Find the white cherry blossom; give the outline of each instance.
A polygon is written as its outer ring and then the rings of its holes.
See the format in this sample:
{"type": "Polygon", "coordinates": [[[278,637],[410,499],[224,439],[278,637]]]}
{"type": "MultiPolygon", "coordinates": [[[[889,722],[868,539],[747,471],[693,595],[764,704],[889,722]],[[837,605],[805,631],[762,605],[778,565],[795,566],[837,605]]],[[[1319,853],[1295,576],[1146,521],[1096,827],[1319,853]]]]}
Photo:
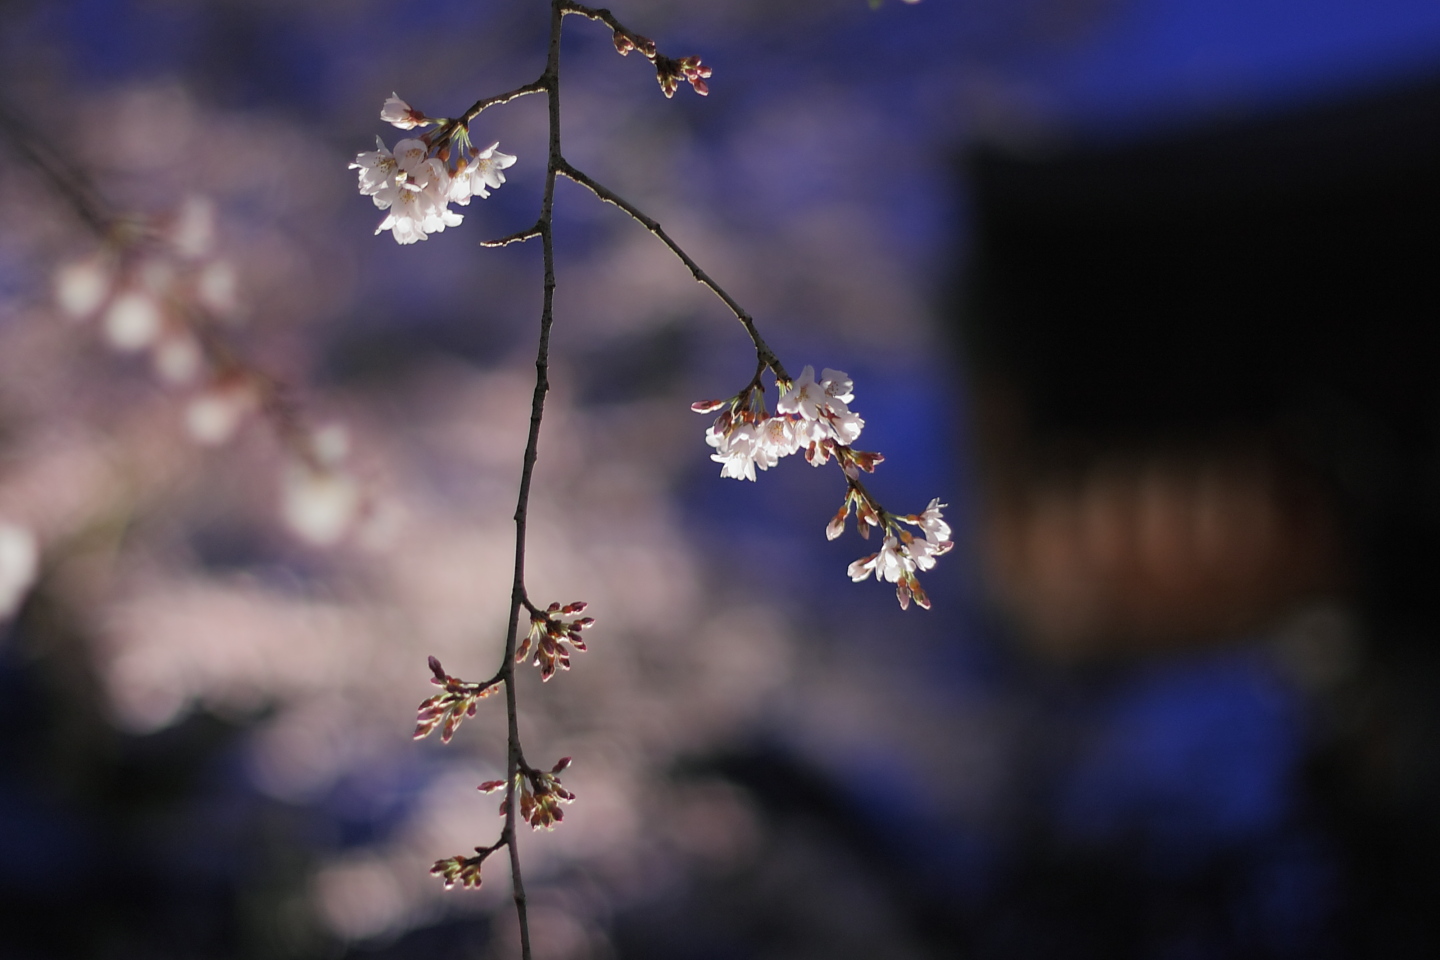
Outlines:
{"type": "Polygon", "coordinates": [[[376,140],[377,150],[360,152],[348,167],[359,170],[359,192],[363,195],[372,197],[376,206],[381,209],[388,209],[399,189],[400,170],[394,155],[377,135],[376,140]]]}
{"type": "Polygon", "coordinates": [[[483,199],[488,197],[490,189],[497,189],[507,181],[502,171],[516,163],[516,157],[498,151],[498,140],[476,155],[469,169],[471,192],[483,199]]]}
{"type": "Polygon", "coordinates": [[[236,273],[233,266],[226,260],[215,260],[206,264],[201,270],[195,282],[196,295],[201,304],[218,314],[229,315],[234,313],[238,304],[236,273]]]}
{"type": "Polygon", "coordinates": [[[422,140],[414,138],[407,138],[396,143],[393,152],[394,159],[399,169],[408,174],[414,175],[428,159],[429,149],[428,145],[422,140]]]}
{"type": "Polygon", "coordinates": [[[870,556],[853,562],[847,571],[853,582],[859,582],[873,574],[876,579],[894,583],[911,573],[916,569],[916,562],[896,537],[887,535],[879,552],[870,556]]]}
{"type": "Polygon", "coordinates": [[[150,294],[142,290],[135,289],[124,292],[113,300],[105,314],[103,324],[104,333],[113,347],[122,351],[135,351],[150,345],[160,333],[163,324],[160,306],[150,294]]]}
{"type": "Polygon", "coordinates": [[[806,365],[803,369],[800,377],[793,381],[788,389],[783,391],[777,405],[777,410],[783,413],[797,414],[807,421],[814,421],[818,419],[821,405],[825,400],[824,389],[815,381],[813,365],[806,365]]]}
{"type": "Polygon", "coordinates": [[[801,374],[782,395],[776,409],[782,413],[795,414],[811,424],[806,441],[815,443],[828,437],[848,446],[857,440],[863,428],[864,420],[849,410],[847,403],[853,400],[853,385],[847,374],[826,368],[822,373],[822,379],[816,382],[813,366],[806,365],[801,374]]]}
{"type": "Polygon", "coordinates": [[[400,129],[412,129],[418,126],[427,125],[431,122],[420,112],[415,109],[393,92],[391,97],[387,99],[381,110],[380,119],[400,129]]]}
{"type": "Polygon", "coordinates": [[[112,282],[111,269],[107,261],[97,255],[66,265],[55,274],[55,298],[62,311],[72,318],[81,319],[87,318],[98,310],[110,293],[112,282]]]}
{"type": "Polygon", "coordinates": [[[396,242],[403,245],[426,239],[426,232],[423,227],[434,201],[425,195],[418,185],[407,183],[398,191],[386,217],[376,229],[376,235],[386,230],[391,230],[396,242]]]}
{"type": "Polygon", "coordinates": [[[358,482],[347,474],[332,468],[319,469],[312,465],[296,462],[287,466],[282,481],[282,514],[288,526],[303,539],[317,546],[331,546],[345,536],[360,513],[363,500],[358,482]]]}
{"type": "Polygon", "coordinates": [[[796,453],[804,441],[800,423],[792,419],[783,417],[772,417],[761,424],[763,441],[771,466],[781,458],[796,453]]]}
{"type": "Polygon", "coordinates": [[[829,435],[842,444],[851,445],[859,438],[865,422],[856,414],[846,409],[837,401],[823,408],[818,422],[823,423],[829,435]],[[837,404],[841,409],[836,409],[837,404]]]}
{"type": "Polygon", "coordinates": [[[764,456],[761,450],[762,432],[756,424],[746,419],[738,419],[723,433],[712,428],[707,434],[706,443],[716,448],[716,453],[711,455],[711,459],[722,464],[721,477],[756,481],[756,455],[764,456]]]}
{"type": "Polygon", "coordinates": [[[242,379],[234,379],[213,385],[194,397],[185,408],[184,421],[186,431],[193,440],[203,445],[216,446],[226,443],[233,437],[247,415],[258,406],[259,398],[252,383],[242,379]]]}
{"type": "Polygon", "coordinates": [[[827,396],[846,404],[853,402],[853,382],[847,373],[826,368],[822,372],[820,386],[827,396]]]}
{"type": "Polygon", "coordinates": [[[916,569],[923,571],[931,569],[935,566],[936,559],[951,550],[952,544],[949,540],[937,542],[926,539],[915,538],[907,543],[901,544],[906,554],[913,562],[916,569]]]}
{"type": "MultiPolygon", "coordinates": [[[[396,243],[411,244],[463,221],[463,215],[450,209],[450,204],[468,205],[472,196],[488,197],[489,191],[506,182],[502,171],[515,163],[516,157],[498,151],[498,142],[480,151],[474,151],[463,136],[436,142],[437,155],[431,155],[432,145],[423,138],[401,139],[391,151],[378,136],[376,150],[359,153],[349,167],[358,170],[359,193],[371,197],[377,208],[389,212],[375,232],[391,231],[396,243]],[[448,143],[447,150],[453,151],[454,169],[441,156],[440,143],[448,143]]],[[[382,118],[405,129],[434,122],[393,96],[382,112],[382,118]]]]}
{"type": "Polygon", "coordinates": [[[941,509],[948,505],[939,502],[938,498],[934,498],[925,510],[916,518],[909,521],[918,525],[924,533],[926,540],[936,544],[950,540],[952,533],[950,526],[942,518],[941,509]]]}
{"type": "Polygon", "coordinates": [[[183,385],[194,381],[204,366],[204,356],[195,339],[184,332],[165,337],[153,346],[152,360],[155,372],[163,381],[176,385],[183,385]]]}
{"type": "Polygon", "coordinates": [[[215,241],[215,210],[213,201],[201,196],[191,196],[186,199],[177,212],[169,230],[169,239],[174,250],[184,259],[199,260],[212,252],[215,241]]]}

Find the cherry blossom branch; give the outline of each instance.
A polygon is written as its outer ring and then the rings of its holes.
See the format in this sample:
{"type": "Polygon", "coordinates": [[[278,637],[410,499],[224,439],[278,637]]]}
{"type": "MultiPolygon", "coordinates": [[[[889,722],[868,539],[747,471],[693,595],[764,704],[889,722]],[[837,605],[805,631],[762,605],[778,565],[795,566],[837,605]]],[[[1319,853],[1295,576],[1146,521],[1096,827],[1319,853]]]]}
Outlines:
{"type": "Polygon", "coordinates": [[[557,777],[571,762],[567,756],[547,771],[528,765],[520,744],[515,665],[531,658],[545,682],[570,666],[570,653],[587,649],[581,633],[593,623],[582,602],[538,606],[528,596],[525,584],[528,511],[546,399],[555,287],[554,208],[556,179],[561,175],[622,210],[663,243],[738,319],[756,349],[756,370],[749,384],[733,398],[692,405],[700,413],[726,408],[706,435],[725,476],[749,479],[787,455],[805,448],[807,461],[818,466],[833,458],[848,480],[842,509],[825,529],[831,539],[839,535],[853,510],[862,536],[879,526],[886,540],[880,552],[850,565],[852,579],[874,576],[896,583],[900,603],[930,605],[913,572],[928,569],[952,546],[936,500],[923,514],[900,516],[884,510],[859,480],[859,472],[871,472],[884,457],[852,448],[864,422],[846,406],[853,398],[849,376],[827,368],[818,381],[808,365],[798,380],[791,377],[759,331],[752,317],[647,213],[566,161],[561,150],[560,43],[564,17],[577,14],[610,27],[621,56],[637,49],[655,65],[662,92],[670,98],[683,80],[704,96],[710,71],[696,56],[675,60],[661,56],[652,41],[623,27],[607,10],[588,7],[570,0],[552,0],[546,68],[538,80],[501,96],[482,99],[456,121],[430,117],[394,95],[382,107],[380,118],[404,130],[436,125],[430,133],[356,156],[360,192],[388,213],[376,232],[392,231],[397,244],[419,242],[463,221],[448,205],[466,205],[506,182],[503,173],[517,158],[498,152],[498,142],[480,151],[471,141],[468,125],[485,107],[544,91],[548,110],[548,148],[541,209],[534,225],[482,245],[496,247],[538,238],[542,241],[543,291],[530,418],[513,521],[516,526],[510,610],[502,664],[492,679],[476,685],[450,676],[431,658],[432,681],[446,690],[420,704],[415,737],[420,738],[442,725],[446,742],[464,718],[475,715],[477,701],[504,687],[507,725],[506,777],[479,786],[486,794],[503,788],[501,837],[490,846],[437,862],[432,870],[450,885],[479,887],[482,862],[502,846],[508,849],[523,960],[531,958],[526,898],[517,842],[518,819],[548,830],[563,819],[561,805],[575,799],[557,777]],[[774,417],[766,410],[764,376],[770,370],[782,395],[774,417]],[[521,612],[529,613],[530,629],[522,642],[519,637],[521,612]],[[910,533],[902,525],[921,528],[923,540],[910,533]]]}
{"type": "Polygon", "coordinates": [[[494,248],[504,247],[514,243],[523,242],[542,236],[538,225],[536,225],[495,240],[481,242],[481,247],[494,248]]]}
{"type": "Polygon", "coordinates": [[[884,509],[859,479],[859,472],[872,472],[884,456],[852,448],[864,422],[846,406],[853,397],[848,376],[828,369],[817,384],[811,367],[806,367],[799,382],[793,381],[759,332],[751,316],[698,265],[654,220],[633,204],[562,159],[560,172],[601,199],[622,209],[668,247],[690,271],[695,279],[718,296],[739,320],[756,348],[758,368],[751,382],[729,401],[703,401],[692,406],[698,412],[711,412],[729,406],[707,433],[707,442],[718,450],[711,458],[722,463],[722,476],[754,480],[756,467],[763,470],[803,447],[810,464],[818,466],[833,458],[846,477],[847,486],[841,509],[825,528],[829,540],[839,536],[852,509],[856,513],[858,532],[867,539],[871,525],[880,529],[884,540],[881,551],[853,562],[847,573],[855,581],[874,576],[896,584],[897,598],[903,609],[913,600],[924,610],[932,605],[914,572],[932,568],[936,558],[951,550],[950,528],[941,518],[938,498],[922,514],[898,515],[884,509]],[[782,395],[780,409],[794,417],[770,417],[765,409],[761,376],[767,367],[774,373],[782,395]],[[919,526],[925,536],[917,538],[903,526],[919,526]],[[816,396],[801,400],[809,390],[816,396]]]}
{"type": "Polygon", "coordinates": [[[581,16],[602,23],[611,28],[615,47],[619,55],[626,56],[636,49],[655,66],[658,81],[666,98],[673,97],[681,82],[688,82],[698,95],[708,95],[708,86],[705,81],[711,74],[711,69],[703,64],[699,57],[692,56],[676,59],[660,55],[653,40],[625,28],[606,8],[593,8],[567,0],[563,5],[564,14],[581,16]]]}
{"type": "Polygon", "coordinates": [[[526,898],[516,836],[517,801],[516,790],[517,774],[526,769],[519,734],[515,675],[517,640],[522,607],[532,609],[524,584],[529,498],[538,451],[538,443],[548,387],[549,341],[554,318],[555,269],[554,264],[553,217],[555,182],[561,160],[559,71],[563,9],[561,0],[552,0],[546,68],[537,84],[546,94],[548,118],[548,158],[541,212],[535,229],[542,241],[543,273],[543,297],[536,357],[536,379],[532,399],[530,421],[514,518],[516,529],[511,608],[502,669],[506,698],[507,728],[507,777],[502,840],[508,848],[514,898],[520,935],[522,960],[532,960],[526,898]]]}
{"type": "Polygon", "coordinates": [[[151,351],[158,377],[174,385],[198,385],[188,403],[185,422],[194,441],[215,446],[228,440],[246,417],[258,412],[289,461],[283,479],[285,518],[296,534],[320,546],[337,541],[368,506],[368,498],[341,467],[346,445],[342,432],[313,430],[285,381],[245,358],[219,328],[218,320],[233,307],[233,274],[224,261],[208,258],[213,216],[208,205],[191,201],[159,222],[112,213],[87,176],[50,151],[16,116],[0,105],[0,134],[102,245],[102,254],[61,266],[54,277],[60,310],[82,320],[103,314],[104,335],[117,352],[151,351]],[[205,290],[207,275],[224,277],[219,294],[205,290]],[[193,289],[174,278],[189,276],[193,289]],[[167,280],[151,281],[151,272],[167,280]]]}
{"type": "Polygon", "coordinates": [[[560,172],[569,179],[589,190],[600,199],[618,207],[643,226],[676,255],[689,270],[696,281],[708,288],[727,306],[744,328],[754,344],[759,362],[774,372],[778,380],[791,381],[790,377],[776,355],[761,335],[751,315],[740,306],[738,302],[712,279],[661,226],[659,222],[646,214],[632,203],[601,184],[569,163],[561,160],[560,172]]]}
{"type": "Polygon", "coordinates": [[[616,19],[608,8],[591,8],[585,5],[566,0],[561,6],[565,15],[580,15],[596,21],[602,22],[611,28],[614,33],[630,37],[633,43],[638,36],[628,30],[616,19]]]}
{"type": "Polygon", "coordinates": [[[509,92],[479,100],[458,118],[448,125],[454,129],[465,128],[486,109],[492,106],[500,105],[531,94],[548,92],[550,76],[548,65],[546,72],[539,79],[509,92]]]}

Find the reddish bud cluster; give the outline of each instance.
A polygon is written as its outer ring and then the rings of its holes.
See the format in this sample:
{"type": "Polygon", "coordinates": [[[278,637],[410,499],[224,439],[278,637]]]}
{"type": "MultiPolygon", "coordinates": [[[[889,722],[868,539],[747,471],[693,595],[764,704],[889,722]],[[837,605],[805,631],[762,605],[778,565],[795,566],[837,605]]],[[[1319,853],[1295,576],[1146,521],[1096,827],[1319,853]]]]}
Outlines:
{"type": "Polygon", "coordinates": [[[641,35],[617,28],[614,32],[614,44],[618,53],[623,56],[627,56],[633,50],[638,50],[649,59],[654,59],[657,55],[657,49],[654,41],[641,35]]]}
{"type": "Polygon", "coordinates": [[[445,692],[426,699],[418,708],[417,724],[413,737],[417,739],[424,738],[443,722],[442,741],[448,743],[463,719],[475,715],[477,702],[500,689],[498,683],[483,684],[466,682],[446,674],[437,658],[431,656],[428,662],[434,676],[430,682],[444,687],[445,692]]]}
{"type": "Polygon", "coordinates": [[[805,449],[806,460],[813,466],[822,466],[829,462],[833,456],[849,478],[857,478],[860,471],[874,473],[875,467],[886,459],[880,452],[861,451],[832,439],[823,438],[808,443],[805,449]]]}
{"type": "Polygon", "coordinates": [[[569,652],[566,648],[567,644],[575,650],[583,652],[587,647],[580,633],[595,622],[592,617],[576,616],[586,609],[586,602],[575,602],[562,607],[559,603],[551,603],[543,612],[532,614],[530,631],[517,650],[516,662],[523,662],[533,649],[533,664],[541,669],[542,681],[548,681],[555,673],[557,668],[566,670],[570,668],[569,652]]]}
{"type": "MultiPolygon", "coordinates": [[[[566,757],[559,760],[549,772],[527,769],[517,774],[516,783],[520,790],[519,807],[521,817],[535,829],[551,829],[564,818],[560,805],[574,801],[575,795],[562,786],[557,775],[569,767],[572,758],[566,757]]],[[[486,794],[504,788],[504,781],[496,780],[481,784],[478,789],[486,794]]],[[[501,816],[506,816],[506,802],[502,800],[499,811],[501,816]]]]}
{"type": "Polygon", "coordinates": [[[870,527],[878,527],[882,526],[881,509],[865,489],[857,484],[850,484],[841,507],[826,528],[827,539],[835,540],[843,533],[845,525],[852,508],[857,519],[857,529],[862,538],[869,539],[870,527]]]}
{"type": "Polygon", "coordinates": [[[856,470],[874,474],[875,467],[885,459],[883,455],[877,452],[862,451],[851,448],[845,448],[844,455],[841,459],[841,465],[848,477],[858,477],[856,470]]]}
{"type": "Polygon", "coordinates": [[[656,67],[658,81],[667,99],[673,96],[682,81],[690,83],[695,92],[703,97],[709,94],[708,85],[705,80],[713,74],[711,68],[703,64],[699,57],[691,56],[676,60],[657,55],[652,58],[656,67]]]}
{"type": "Polygon", "coordinates": [[[430,873],[443,878],[445,889],[453,889],[457,884],[464,888],[478,889],[482,886],[481,866],[485,858],[494,851],[494,847],[488,849],[476,847],[476,857],[457,856],[440,860],[432,866],[430,873]]]}
{"type": "Polygon", "coordinates": [[[572,802],[576,796],[561,785],[556,775],[569,766],[572,758],[567,757],[562,759],[548,772],[533,771],[525,779],[520,800],[520,814],[535,829],[552,829],[555,824],[564,819],[560,804],[572,802]]]}
{"type": "Polygon", "coordinates": [[[907,572],[902,574],[896,585],[897,598],[902,610],[908,609],[909,602],[912,598],[919,607],[926,610],[931,609],[931,602],[913,572],[907,572]]]}
{"type": "Polygon", "coordinates": [[[711,76],[711,68],[704,65],[699,57],[692,56],[674,59],[659,54],[655,44],[652,40],[615,25],[613,38],[616,51],[625,57],[633,50],[637,50],[656,66],[657,78],[666,98],[673,97],[681,82],[689,82],[698,95],[708,95],[708,84],[704,81],[711,76]]]}

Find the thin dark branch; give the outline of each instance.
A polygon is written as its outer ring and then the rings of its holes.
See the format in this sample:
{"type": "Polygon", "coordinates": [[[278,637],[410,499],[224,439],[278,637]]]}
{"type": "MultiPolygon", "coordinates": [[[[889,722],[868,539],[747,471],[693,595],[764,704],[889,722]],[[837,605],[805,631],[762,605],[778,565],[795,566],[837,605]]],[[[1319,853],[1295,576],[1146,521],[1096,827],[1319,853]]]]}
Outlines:
{"type": "Polygon", "coordinates": [[[773,371],[778,379],[786,381],[791,380],[780,361],[760,334],[751,316],[723,289],[664,231],[660,224],[633,204],[596,181],[561,158],[559,166],[560,173],[589,190],[602,200],[617,206],[642,225],[670,249],[690,271],[695,280],[705,286],[721,299],[741,323],[754,344],[759,362],[773,371]]]}
{"type": "Polygon", "coordinates": [[[22,159],[48,181],[53,190],[65,201],[90,230],[103,239],[109,236],[116,226],[117,219],[105,211],[85,176],[79,170],[66,168],[60,160],[37,144],[28,132],[28,127],[12,114],[0,102],[0,132],[22,159]]]}
{"type": "MultiPolygon", "coordinates": [[[[515,784],[517,773],[530,770],[525,762],[519,738],[516,686],[515,654],[522,611],[530,606],[524,584],[527,520],[530,491],[537,457],[539,437],[548,386],[549,337],[553,323],[554,279],[553,209],[556,177],[561,164],[559,75],[560,43],[564,14],[562,0],[552,0],[549,41],[545,71],[540,79],[520,91],[547,93],[549,137],[546,179],[541,211],[535,228],[521,233],[541,237],[543,248],[544,287],[529,431],[525,450],[514,518],[516,526],[515,555],[510,614],[502,670],[505,680],[508,733],[506,804],[504,839],[509,851],[513,890],[521,942],[521,960],[532,960],[526,900],[517,841],[517,802],[515,784]]],[[[492,98],[478,102],[467,114],[465,123],[490,103],[503,101],[492,98]]],[[[513,239],[528,239],[517,234],[513,239]]]]}
{"type": "Polygon", "coordinates": [[[503,247],[513,243],[524,242],[541,236],[539,224],[495,240],[481,242],[481,247],[494,248],[503,247]]]}
{"type": "Polygon", "coordinates": [[[540,79],[508,92],[479,100],[458,118],[441,128],[442,131],[468,125],[482,112],[489,107],[509,102],[524,96],[547,91],[549,71],[547,65],[547,72],[540,79]]]}
{"type": "Polygon", "coordinates": [[[595,21],[602,22],[616,32],[625,33],[630,33],[613,15],[607,8],[592,8],[582,4],[567,1],[562,4],[562,12],[566,15],[579,15],[595,21]]]}

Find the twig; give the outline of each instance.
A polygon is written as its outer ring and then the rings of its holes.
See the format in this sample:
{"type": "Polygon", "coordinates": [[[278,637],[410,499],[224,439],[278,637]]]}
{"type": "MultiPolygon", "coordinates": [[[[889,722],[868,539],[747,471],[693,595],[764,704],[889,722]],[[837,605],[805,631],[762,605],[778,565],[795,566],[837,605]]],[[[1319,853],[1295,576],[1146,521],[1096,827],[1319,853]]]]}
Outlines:
{"type": "MultiPolygon", "coordinates": [[[[515,680],[515,655],[522,612],[530,607],[524,581],[529,496],[538,452],[538,442],[548,386],[549,335],[552,327],[555,283],[553,229],[553,211],[556,176],[561,166],[559,72],[561,31],[564,17],[562,0],[552,0],[549,39],[545,74],[524,92],[544,91],[547,97],[549,129],[547,170],[540,216],[534,228],[505,239],[502,244],[539,235],[543,249],[543,299],[536,359],[536,381],[532,397],[531,414],[514,519],[516,526],[515,555],[510,614],[502,672],[505,682],[508,737],[504,841],[508,849],[521,944],[521,960],[532,960],[526,898],[518,849],[516,779],[519,772],[528,770],[520,744],[515,680]]],[[[482,99],[467,115],[472,116],[489,104],[482,99]]]]}
{"type": "Polygon", "coordinates": [[[657,221],[647,215],[636,206],[562,159],[558,170],[564,176],[589,190],[602,200],[618,207],[643,226],[669,248],[687,267],[696,281],[705,286],[721,299],[740,322],[753,342],[760,362],[773,371],[778,379],[785,381],[791,380],[780,361],[760,334],[751,316],[722,288],[668,235],[657,221]]]}
{"type": "Polygon", "coordinates": [[[495,240],[481,242],[481,247],[494,248],[500,248],[514,243],[527,241],[541,236],[540,227],[536,225],[495,240]]]}
{"type": "Polygon", "coordinates": [[[548,67],[546,73],[539,79],[508,92],[478,100],[458,118],[444,121],[434,130],[424,137],[427,143],[441,145],[449,140],[456,132],[464,129],[487,108],[509,102],[524,96],[547,91],[549,74],[548,67]]]}
{"type": "Polygon", "coordinates": [[[78,170],[66,168],[60,160],[37,145],[27,131],[26,126],[0,103],[0,131],[20,157],[48,181],[52,189],[65,200],[78,217],[95,233],[102,238],[108,237],[118,224],[117,218],[105,212],[87,178],[78,170]]]}

